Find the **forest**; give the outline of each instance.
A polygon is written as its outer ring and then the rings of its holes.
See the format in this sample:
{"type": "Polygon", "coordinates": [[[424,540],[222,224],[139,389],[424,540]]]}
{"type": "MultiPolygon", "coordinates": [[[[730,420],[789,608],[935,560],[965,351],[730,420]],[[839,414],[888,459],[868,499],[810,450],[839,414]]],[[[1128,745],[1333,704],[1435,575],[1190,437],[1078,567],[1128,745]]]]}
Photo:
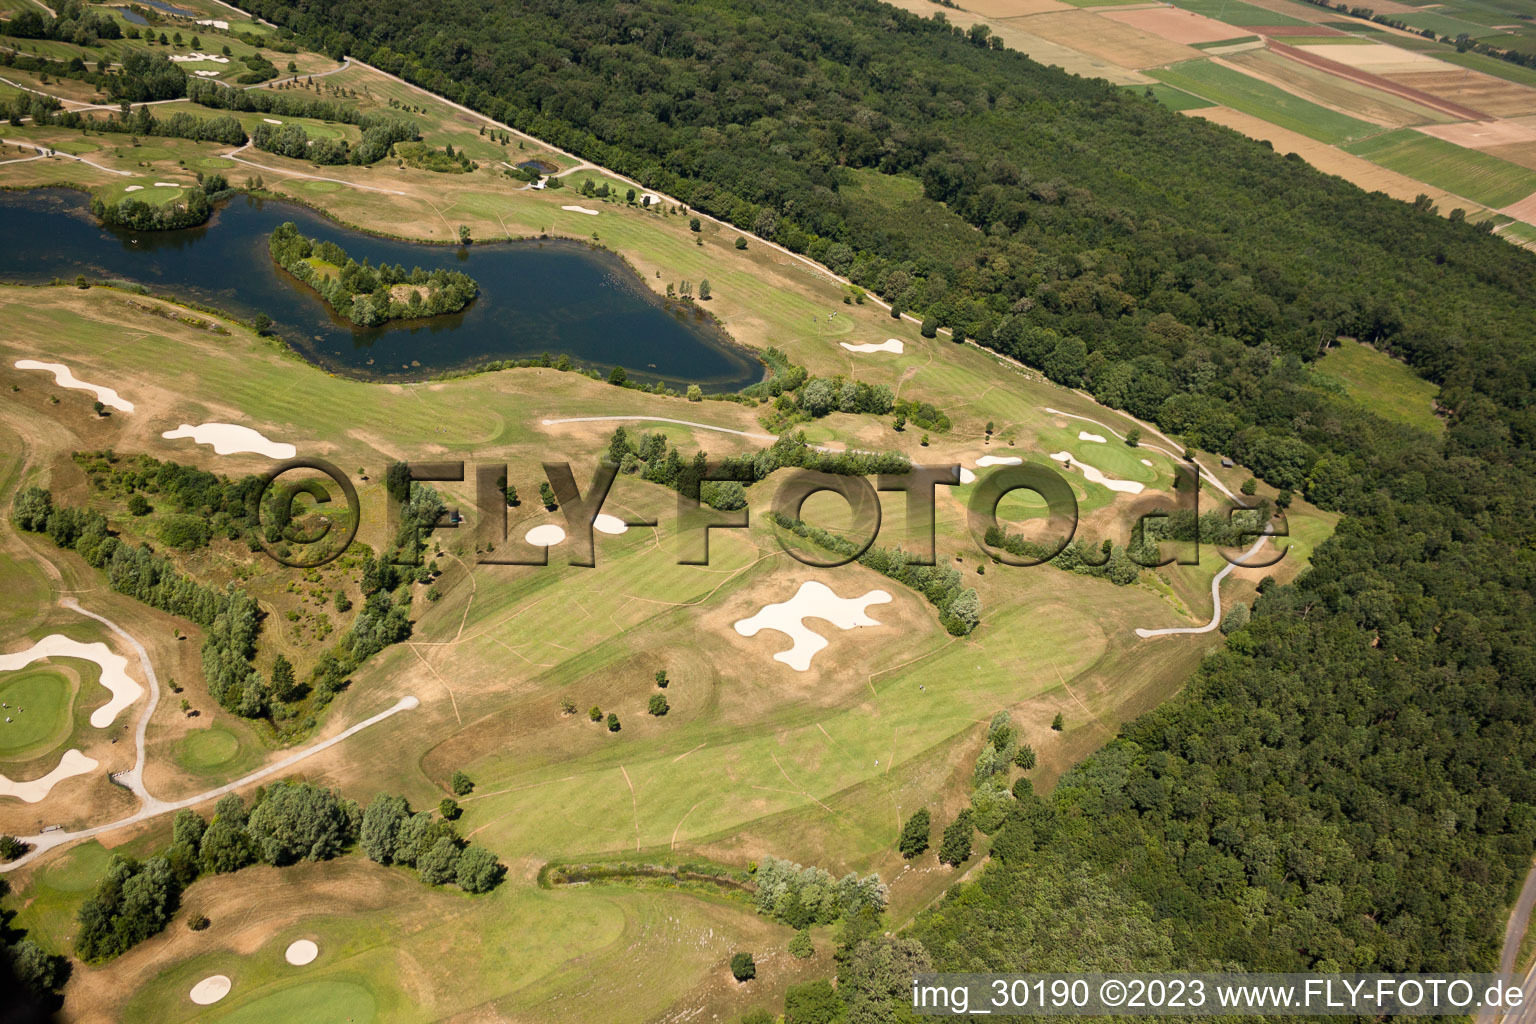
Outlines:
{"type": "Polygon", "coordinates": [[[330,53],[364,59],[821,261],[926,321],[1018,358],[1207,450],[1226,452],[1272,483],[1346,515],[1296,583],[1269,588],[1177,697],[1126,726],[1043,797],[1015,785],[984,868],[897,936],[865,935],[839,954],[837,997],[849,1022],[902,1020],[903,977],[916,970],[1240,968],[1387,971],[1490,969],[1496,962],[1506,912],[1536,850],[1536,587],[1530,550],[1536,539],[1536,258],[1475,226],[1361,190],[1255,141],[1098,81],[1074,78],[950,25],[866,0],[645,0],[619,5],[573,0],[494,5],[484,0],[250,0],[255,11],[330,53]],[[1439,386],[1440,438],[1392,423],[1313,383],[1305,365],[1339,335],[1360,338],[1404,360],[1439,386]],[[909,195],[869,185],[918,182],[909,195]]]}

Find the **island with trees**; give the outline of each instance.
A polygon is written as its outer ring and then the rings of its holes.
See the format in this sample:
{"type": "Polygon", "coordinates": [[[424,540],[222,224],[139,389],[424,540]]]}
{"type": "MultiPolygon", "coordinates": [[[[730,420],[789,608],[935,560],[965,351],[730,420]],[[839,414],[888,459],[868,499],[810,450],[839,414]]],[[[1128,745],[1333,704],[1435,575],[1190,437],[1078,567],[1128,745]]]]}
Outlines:
{"type": "Polygon", "coordinates": [[[428,272],[417,266],[406,272],[400,265],[375,267],[355,261],[336,243],[305,237],[292,222],[284,222],[269,237],[269,249],[275,261],[296,278],[316,289],[335,312],[364,328],[397,319],[414,319],[458,313],[478,294],[478,284],[465,273],[440,269],[428,272]]]}

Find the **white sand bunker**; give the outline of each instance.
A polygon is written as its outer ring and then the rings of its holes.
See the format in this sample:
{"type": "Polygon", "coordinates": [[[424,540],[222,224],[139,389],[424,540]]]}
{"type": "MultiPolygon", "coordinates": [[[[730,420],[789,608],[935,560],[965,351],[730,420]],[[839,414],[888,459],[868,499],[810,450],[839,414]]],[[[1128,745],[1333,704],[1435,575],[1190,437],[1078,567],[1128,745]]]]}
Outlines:
{"type": "Polygon", "coordinates": [[[0,797],[16,797],[27,803],[36,803],[44,799],[55,785],[68,778],[87,774],[97,768],[99,762],[84,755],[80,750],[72,748],[64,753],[57,767],[41,778],[25,782],[14,781],[0,773],[0,797]]]}
{"type": "Polygon", "coordinates": [[[593,526],[596,530],[605,534],[614,535],[620,535],[628,531],[628,525],[617,517],[604,513],[600,513],[595,518],[593,526]]]}
{"type": "Polygon", "coordinates": [[[1144,485],[1140,482],[1115,479],[1107,476],[1095,467],[1085,464],[1067,452],[1059,452],[1049,455],[1051,459],[1061,462],[1075,464],[1082,472],[1085,479],[1115,491],[1132,494],[1140,494],[1144,489],[1144,485]]]}
{"type": "Polygon", "coordinates": [[[600,211],[589,209],[579,205],[565,205],[560,208],[564,210],[589,215],[597,215],[600,211]]]}
{"type": "Polygon", "coordinates": [[[1103,444],[1107,442],[1106,438],[1100,435],[1084,431],[1080,431],[1078,437],[1079,441],[1084,441],[1103,444]]]}
{"type": "Polygon", "coordinates": [[[1005,466],[1015,466],[1022,465],[1022,458],[1013,456],[996,456],[988,455],[980,458],[976,461],[976,465],[980,468],[998,465],[1005,466]]]}
{"type": "Polygon", "coordinates": [[[190,999],[197,1005],[211,1005],[223,999],[230,991],[233,982],[225,975],[214,975],[203,979],[193,986],[189,994],[190,999]]]}
{"type": "Polygon", "coordinates": [[[226,20],[212,19],[204,19],[198,20],[194,23],[201,26],[207,26],[222,30],[228,30],[229,24],[226,20]]]}
{"type": "Polygon", "coordinates": [[[165,187],[180,188],[181,186],[179,183],[171,182],[158,181],[154,183],[156,187],[165,187]]]}
{"type": "Polygon", "coordinates": [[[884,590],[873,590],[857,598],[839,598],[828,586],[816,581],[805,581],[789,601],[767,605],[755,615],[736,622],[733,627],[741,636],[752,637],[765,628],[777,630],[790,637],[794,644],[789,650],[774,654],[773,658],[800,672],[808,671],[813,656],[829,645],[827,640],[804,625],[804,618],[821,618],[844,630],[881,624],[866,613],[867,605],[890,603],[893,597],[884,590]]]}
{"type": "Polygon", "coordinates": [[[209,70],[196,70],[192,72],[195,76],[206,78],[216,78],[220,76],[220,72],[209,70]]]}
{"type": "Polygon", "coordinates": [[[639,198],[640,204],[648,206],[661,204],[662,200],[660,196],[654,193],[644,193],[639,198]]]}
{"type": "Polygon", "coordinates": [[[206,54],[199,52],[194,52],[184,55],[173,55],[168,58],[173,62],[201,62],[205,61],[226,64],[230,62],[229,58],[217,55],[206,54]]]}
{"type": "Polygon", "coordinates": [[[901,355],[904,351],[904,343],[898,339],[892,338],[880,344],[852,344],[845,342],[840,342],[841,346],[850,351],[860,353],[889,352],[901,355]]]}
{"type": "Polygon", "coordinates": [[[244,453],[255,453],[274,459],[290,459],[296,455],[295,445],[271,441],[258,431],[247,427],[224,423],[210,422],[196,425],[183,423],[175,430],[163,432],[161,436],[166,439],[190,438],[199,444],[211,445],[217,454],[224,455],[244,453]]]}
{"type": "Polygon", "coordinates": [[[280,119],[268,118],[262,118],[265,123],[280,125],[283,123],[280,119]]]}
{"type": "Polygon", "coordinates": [[[975,482],[976,476],[972,470],[962,466],[959,471],[959,480],[962,485],[967,485],[975,482]]]}
{"type": "Polygon", "coordinates": [[[28,650],[0,657],[0,671],[14,671],[43,658],[75,658],[96,663],[100,669],[100,681],[112,694],[112,699],[92,713],[89,723],[95,728],[105,728],[124,710],[143,694],[143,687],[127,676],[127,659],[111,651],[104,642],[83,643],[59,634],[52,634],[39,641],[28,650]]]}
{"type": "Polygon", "coordinates": [[[563,542],[566,536],[565,531],[560,526],[552,524],[544,524],[531,528],[525,535],[525,539],[529,544],[537,546],[551,546],[563,542]]]}
{"type": "Polygon", "coordinates": [[[1144,458],[1140,460],[1143,465],[1148,467],[1152,467],[1154,463],[1150,460],[1144,458]]]}
{"type": "Polygon", "coordinates": [[[125,187],[124,192],[131,193],[141,190],[145,187],[141,185],[132,185],[125,187]]]}
{"type": "Polygon", "coordinates": [[[301,939],[295,941],[288,946],[285,952],[285,959],[290,965],[301,966],[312,963],[318,957],[318,946],[313,940],[301,939]]]}
{"type": "Polygon", "coordinates": [[[22,359],[15,362],[15,368],[27,370],[44,370],[52,373],[61,387],[91,391],[104,405],[123,412],[133,412],[135,407],[133,403],[121,398],[114,389],[85,382],[77,379],[66,365],[59,363],[47,363],[32,359],[22,359]]]}

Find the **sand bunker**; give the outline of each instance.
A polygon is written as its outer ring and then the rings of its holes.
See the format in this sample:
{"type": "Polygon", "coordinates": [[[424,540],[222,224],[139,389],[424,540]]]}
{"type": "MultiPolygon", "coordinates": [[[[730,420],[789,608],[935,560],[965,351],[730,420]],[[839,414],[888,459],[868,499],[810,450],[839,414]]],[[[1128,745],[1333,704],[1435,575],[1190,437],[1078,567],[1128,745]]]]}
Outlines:
{"type": "Polygon", "coordinates": [[[290,944],[285,951],[285,959],[290,965],[301,966],[306,965],[314,961],[318,955],[318,948],[316,942],[306,939],[300,939],[290,944]]]}
{"type": "Polygon", "coordinates": [[[154,183],[156,187],[165,187],[178,188],[182,187],[179,183],[171,182],[158,181],[154,183]]]}
{"type": "Polygon", "coordinates": [[[213,975],[200,981],[190,990],[189,997],[197,1005],[210,1005],[221,1000],[229,993],[232,983],[228,977],[223,975],[213,975]]]}
{"type": "Polygon", "coordinates": [[[1103,436],[1085,431],[1080,431],[1078,437],[1079,441],[1084,441],[1103,444],[1107,443],[1107,439],[1103,436]]]}
{"type": "Polygon", "coordinates": [[[265,123],[280,125],[283,123],[280,119],[268,118],[262,118],[265,123]]]}
{"type": "Polygon", "coordinates": [[[961,485],[967,485],[975,482],[976,476],[974,472],[967,468],[962,466],[959,472],[959,478],[961,485]]]}
{"type": "Polygon", "coordinates": [[[221,72],[209,70],[196,70],[192,72],[196,76],[204,78],[218,78],[221,72]]]}
{"type": "Polygon", "coordinates": [[[858,598],[840,599],[828,586],[816,581],[805,581],[789,601],[767,605],[755,615],[736,622],[733,627],[741,636],[752,637],[765,628],[777,630],[790,637],[794,644],[789,650],[774,654],[773,658],[800,672],[808,671],[813,656],[828,645],[828,640],[804,625],[804,618],[821,618],[842,630],[881,624],[866,613],[867,605],[890,603],[892,596],[884,590],[872,590],[858,598]]]}
{"type": "Polygon", "coordinates": [[[1058,452],[1049,456],[1059,462],[1075,464],[1082,472],[1084,478],[1090,482],[1099,484],[1115,491],[1132,494],[1140,494],[1144,489],[1144,485],[1139,482],[1114,479],[1105,475],[1099,470],[1078,460],[1068,452],[1058,452]]]}
{"type": "Polygon", "coordinates": [[[846,349],[852,352],[866,353],[879,352],[889,352],[901,355],[904,351],[904,343],[898,339],[891,338],[881,344],[852,344],[845,342],[839,343],[846,349]]]}
{"type": "Polygon", "coordinates": [[[228,30],[229,24],[226,20],[212,19],[204,19],[198,20],[194,23],[201,26],[207,26],[222,30],[228,30]]]}
{"type": "Polygon", "coordinates": [[[552,524],[544,524],[531,528],[525,535],[525,539],[529,544],[537,546],[550,546],[561,543],[566,537],[565,531],[560,526],[552,524]]]}
{"type": "Polygon", "coordinates": [[[173,55],[168,58],[173,62],[213,62],[227,65],[231,59],[222,56],[206,54],[199,52],[194,52],[186,55],[173,55]]]}
{"type": "Polygon", "coordinates": [[[564,210],[589,215],[597,215],[599,211],[590,209],[577,205],[565,205],[560,208],[564,210]]]}
{"type": "Polygon", "coordinates": [[[135,192],[143,189],[145,187],[141,185],[132,185],[126,187],[124,191],[127,193],[135,192]]]}
{"type": "Polygon", "coordinates": [[[1149,467],[1153,467],[1153,462],[1150,460],[1144,458],[1140,460],[1143,465],[1149,467]]]}
{"type": "Polygon", "coordinates": [[[662,203],[662,199],[659,195],[652,193],[645,193],[639,197],[639,202],[643,205],[647,206],[654,205],[658,205],[662,203]]]}
{"type": "Polygon", "coordinates": [[[1021,457],[1007,456],[996,456],[988,455],[977,459],[976,464],[978,468],[1001,465],[1002,466],[1016,466],[1021,465],[1023,461],[1021,457]]]}
{"type": "Polygon", "coordinates": [[[59,634],[52,634],[39,641],[28,650],[0,657],[0,671],[14,671],[43,658],[76,658],[96,663],[100,669],[100,681],[112,694],[112,700],[92,713],[89,723],[95,728],[106,728],[125,709],[143,694],[143,688],[127,676],[127,659],[109,650],[106,644],[99,642],[86,644],[59,634]]]}
{"type": "Polygon", "coordinates": [[[22,359],[15,362],[15,368],[27,370],[31,369],[48,371],[54,374],[57,382],[61,387],[91,391],[105,406],[124,412],[133,412],[135,407],[133,403],[122,399],[114,389],[88,383],[77,379],[66,365],[59,363],[47,363],[32,359],[22,359]]]}
{"type": "Polygon", "coordinates": [[[594,528],[601,533],[612,535],[619,535],[628,531],[628,524],[616,517],[605,513],[600,513],[594,518],[594,528]]]}
{"type": "Polygon", "coordinates": [[[80,750],[72,748],[64,753],[57,767],[41,778],[26,782],[16,782],[0,773],[0,797],[16,797],[27,803],[36,803],[44,799],[55,785],[65,779],[86,774],[97,768],[99,762],[84,755],[80,750]]]}
{"type": "Polygon", "coordinates": [[[191,438],[195,442],[212,446],[216,453],[222,455],[245,453],[255,453],[274,459],[289,459],[295,457],[296,449],[292,444],[271,441],[258,431],[247,427],[224,423],[211,422],[195,425],[183,423],[175,430],[163,432],[161,436],[166,439],[191,438]]]}

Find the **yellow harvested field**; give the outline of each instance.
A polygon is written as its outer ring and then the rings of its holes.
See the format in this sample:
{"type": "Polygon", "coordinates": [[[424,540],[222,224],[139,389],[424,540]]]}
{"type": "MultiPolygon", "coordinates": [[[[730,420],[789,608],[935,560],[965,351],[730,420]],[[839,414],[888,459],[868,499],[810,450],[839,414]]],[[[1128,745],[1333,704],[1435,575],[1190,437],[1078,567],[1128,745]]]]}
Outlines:
{"type": "Polygon", "coordinates": [[[1527,119],[1456,123],[1424,126],[1418,129],[1425,134],[1468,148],[1486,150],[1492,147],[1514,144],[1536,142],[1536,127],[1522,122],[1527,119]]]}
{"type": "Polygon", "coordinates": [[[1190,44],[1234,39],[1250,33],[1197,13],[1176,8],[1156,7],[1124,10],[1111,9],[1101,12],[1102,16],[1177,43],[1190,44]]]}
{"type": "Polygon", "coordinates": [[[1349,44],[1313,44],[1296,47],[1310,54],[1371,73],[1387,76],[1401,73],[1443,71],[1449,66],[1427,54],[1380,43],[1353,43],[1349,44]]]}
{"type": "Polygon", "coordinates": [[[1536,89],[1466,69],[1456,68],[1448,70],[1421,71],[1410,73],[1383,73],[1390,80],[1453,102],[1464,104],[1494,116],[1509,117],[1529,115],[1536,107],[1536,89]]]}
{"type": "Polygon", "coordinates": [[[1518,202],[1502,209],[1500,212],[1529,224],[1536,225],[1536,193],[1518,202]]]}
{"type": "MultiPolygon", "coordinates": [[[[1007,45],[1043,65],[1060,67],[1069,73],[1091,78],[1102,78],[1116,85],[1154,85],[1155,80],[1125,65],[1087,53],[1033,33],[1027,29],[1037,18],[1026,16],[996,19],[979,16],[963,17],[966,12],[956,12],[938,8],[929,0],[888,0],[892,5],[925,18],[938,11],[947,15],[953,23],[963,25],[984,24],[1007,45]]],[[[1052,13],[1037,17],[1055,17],[1052,13]]]]}
{"type": "Polygon", "coordinates": [[[1087,10],[1053,14],[1044,14],[1021,19],[1009,19],[999,22],[1006,27],[1015,25],[1029,33],[1123,67],[1142,69],[1204,57],[1200,50],[1151,35],[1134,27],[1087,10]]]}
{"type": "Polygon", "coordinates": [[[1536,142],[1523,142],[1513,144],[1482,147],[1482,151],[1494,156],[1525,167],[1536,169],[1536,142]]]}
{"type": "Polygon", "coordinates": [[[1072,5],[1056,0],[967,0],[959,5],[963,10],[977,14],[987,18],[1005,18],[1052,12],[1071,11],[1075,9],[1072,5]]]}
{"type": "Polygon", "coordinates": [[[1457,207],[1463,208],[1470,217],[1485,210],[1482,206],[1300,134],[1271,124],[1258,118],[1221,106],[1185,112],[1229,127],[1253,138],[1268,141],[1279,154],[1295,153],[1324,173],[1336,175],[1368,191],[1381,191],[1396,199],[1412,202],[1420,193],[1429,195],[1443,214],[1457,207]]]}
{"type": "Polygon", "coordinates": [[[1329,8],[1318,7],[1308,3],[1299,3],[1288,0],[1245,0],[1249,5],[1304,21],[1315,23],[1344,20],[1339,13],[1329,8]]]}

